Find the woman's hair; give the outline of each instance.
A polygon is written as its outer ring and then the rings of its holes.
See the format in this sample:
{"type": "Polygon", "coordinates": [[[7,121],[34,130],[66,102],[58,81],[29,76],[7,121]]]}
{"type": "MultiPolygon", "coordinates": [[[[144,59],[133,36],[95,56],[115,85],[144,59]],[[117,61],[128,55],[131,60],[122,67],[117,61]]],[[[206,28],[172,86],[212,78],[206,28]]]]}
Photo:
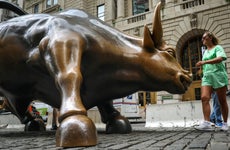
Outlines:
{"type": "Polygon", "coordinates": [[[206,35],[212,38],[212,42],[214,45],[218,45],[219,44],[219,40],[213,33],[206,31],[208,32],[205,32],[206,35]]]}

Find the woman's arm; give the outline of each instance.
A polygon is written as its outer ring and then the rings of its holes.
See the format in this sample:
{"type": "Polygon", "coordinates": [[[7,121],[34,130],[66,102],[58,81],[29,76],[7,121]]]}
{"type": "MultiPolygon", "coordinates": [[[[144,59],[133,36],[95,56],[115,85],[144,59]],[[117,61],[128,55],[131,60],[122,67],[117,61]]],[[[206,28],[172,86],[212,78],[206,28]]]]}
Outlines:
{"type": "Polygon", "coordinates": [[[205,64],[214,64],[219,63],[223,61],[223,58],[221,57],[216,57],[216,58],[208,60],[200,61],[196,63],[196,66],[200,67],[201,66],[205,64]]]}

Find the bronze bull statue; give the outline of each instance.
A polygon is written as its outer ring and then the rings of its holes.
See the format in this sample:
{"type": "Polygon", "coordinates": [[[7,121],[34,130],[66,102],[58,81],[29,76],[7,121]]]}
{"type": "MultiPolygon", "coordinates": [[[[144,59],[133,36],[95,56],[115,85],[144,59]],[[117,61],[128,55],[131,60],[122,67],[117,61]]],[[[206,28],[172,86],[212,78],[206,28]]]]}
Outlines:
{"type": "MultiPolygon", "coordinates": [[[[61,110],[59,119],[60,125],[56,133],[56,146],[65,147],[88,146],[97,145],[97,132],[94,124],[87,116],[87,110],[95,106],[99,109],[103,123],[106,123],[106,133],[128,133],[132,130],[129,121],[124,117],[113,107],[112,100],[123,97],[140,90],[149,91],[160,91],[164,90],[171,93],[180,94],[184,93],[187,89],[191,82],[191,74],[180,66],[175,57],[175,50],[165,44],[162,38],[163,34],[160,13],[160,4],[158,4],[155,9],[153,21],[152,34],[146,25],[144,28],[144,37],[142,38],[131,36],[117,30],[89,14],[81,10],[68,10],[55,15],[43,14],[29,14],[17,17],[4,22],[0,23],[0,93],[8,99],[9,106],[14,114],[24,123],[27,107],[32,101],[37,99],[61,110]]],[[[20,9],[16,7],[7,5],[3,7],[15,11],[20,9]]]]}

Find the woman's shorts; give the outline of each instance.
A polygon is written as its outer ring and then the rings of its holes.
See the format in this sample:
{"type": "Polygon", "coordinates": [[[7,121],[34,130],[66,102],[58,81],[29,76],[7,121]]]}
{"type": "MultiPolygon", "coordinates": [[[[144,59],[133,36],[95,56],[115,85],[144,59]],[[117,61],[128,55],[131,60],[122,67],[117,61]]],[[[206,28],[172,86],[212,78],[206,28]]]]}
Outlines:
{"type": "Polygon", "coordinates": [[[226,73],[224,72],[217,72],[219,73],[214,72],[216,73],[207,73],[203,75],[202,80],[202,84],[200,85],[205,86],[211,86],[215,89],[225,86],[229,85],[228,84],[228,78],[226,73]]]}

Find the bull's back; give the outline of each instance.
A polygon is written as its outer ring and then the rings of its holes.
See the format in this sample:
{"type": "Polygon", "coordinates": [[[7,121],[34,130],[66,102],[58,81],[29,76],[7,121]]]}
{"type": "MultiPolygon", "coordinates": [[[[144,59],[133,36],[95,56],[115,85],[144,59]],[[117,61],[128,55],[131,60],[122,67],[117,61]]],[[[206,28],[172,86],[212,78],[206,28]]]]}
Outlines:
{"type": "Polygon", "coordinates": [[[41,39],[45,36],[47,29],[46,25],[51,16],[47,15],[28,15],[9,20],[0,24],[0,88],[0,92],[10,100],[14,100],[18,99],[25,100],[34,100],[39,97],[44,98],[47,97],[47,99],[52,98],[52,97],[48,95],[55,95],[53,94],[45,95],[45,88],[46,89],[50,89],[50,92],[55,93],[57,96],[56,90],[54,87],[54,80],[50,76],[42,64],[41,59],[39,53],[38,46],[41,39]],[[45,96],[42,97],[43,93],[45,96]]]}
{"type": "MultiPolygon", "coordinates": [[[[0,92],[9,91],[13,95],[25,95],[29,98],[36,98],[41,99],[50,104],[55,106],[60,105],[60,95],[55,85],[54,79],[46,69],[42,60],[38,47],[41,40],[46,37],[52,39],[54,36],[54,32],[62,30],[68,30],[72,32],[78,33],[79,37],[86,41],[90,41],[90,45],[87,46],[90,53],[96,53],[100,56],[100,47],[105,47],[105,43],[103,44],[102,40],[114,39],[112,37],[121,33],[92,16],[80,10],[70,10],[53,16],[42,14],[21,16],[0,24],[0,74],[0,85],[3,90],[0,92]],[[99,47],[96,51],[93,47],[93,42],[99,47]],[[56,98],[57,103],[54,103],[56,98]],[[22,89],[23,91],[17,90],[22,89]]],[[[84,69],[94,69],[89,65],[84,69]]],[[[98,59],[92,60],[95,64],[98,59]]],[[[95,77],[89,76],[88,80],[95,77]]],[[[83,71],[84,76],[88,74],[83,71]]],[[[88,57],[83,59],[88,61],[88,57]]],[[[115,40],[111,43],[115,44],[115,40]]],[[[107,62],[99,62],[103,64],[107,62]]],[[[83,99],[88,99],[87,96],[83,99]]]]}
{"type": "MultiPolygon", "coordinates": [[[[34,99],[39,98],[52,105],[56,106],[60,105],[60,95],[55,85],[54,79],[46,69],[42,60],[38,47],[40,42],[44,37],[48,37],[52,38],[53,34],[52,32],[58,28],[71,30],[75,32],[80,32],[85,22],[78,25],[76,24],[82,20],[88,21],[90,20],[84,17],[88,16],[77,16],[70,12],[54,16],[42,14],[28,15],[14,18],[5,22],[0,23],[0,92],[11,100],[16,98],[23,99],[34,99]]],[[[88,29],[88,27],[84,26],[84,30],[88,29]]]]}

